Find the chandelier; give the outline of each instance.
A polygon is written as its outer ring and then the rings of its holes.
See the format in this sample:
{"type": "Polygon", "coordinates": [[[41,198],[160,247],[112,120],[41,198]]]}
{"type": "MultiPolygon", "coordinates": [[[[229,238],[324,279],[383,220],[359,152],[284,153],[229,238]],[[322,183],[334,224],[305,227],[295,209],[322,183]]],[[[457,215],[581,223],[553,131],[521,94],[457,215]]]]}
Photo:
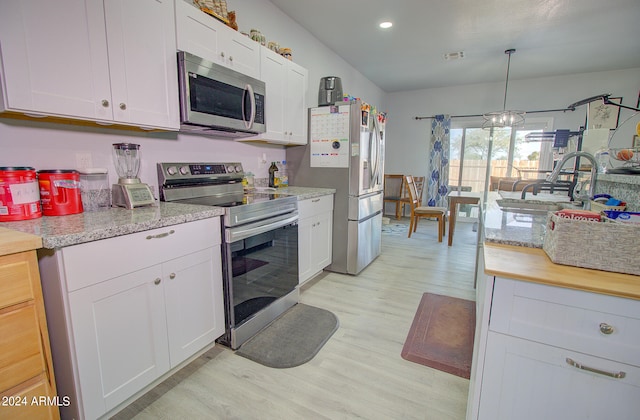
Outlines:
{"type": "Polygon", "coordinates": [[[504,51],[508,56],[507,70],[504,94],[503,110],[483,114],[483,119],[484,119],[482,127],[486,129],[509,127],[520,127],[524,125],[525,117],[525,111],[509,110],[506,109],[507,94],[509,77],[510,62],[511,56],[517,50],[513,49],[509,49],[504,51]]]}

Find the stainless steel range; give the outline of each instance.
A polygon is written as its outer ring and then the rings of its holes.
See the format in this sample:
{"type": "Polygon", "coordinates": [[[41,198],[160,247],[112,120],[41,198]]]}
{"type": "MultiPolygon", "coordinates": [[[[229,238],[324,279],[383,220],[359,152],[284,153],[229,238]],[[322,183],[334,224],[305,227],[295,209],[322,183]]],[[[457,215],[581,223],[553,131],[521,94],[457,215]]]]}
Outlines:
{"type": "Polygon", "coordinates": [[[222,241],[223,281],[225,298],[226,334],[218,340],[233,349],[237,348],[288,309],[298,302],[298,226],[297,197],[270,191],[244,193],[242,184],[243,172],[241,163],[157,163],[160,197],[162,201],[225,207],[225,213],[222,219],[222,241]]]}

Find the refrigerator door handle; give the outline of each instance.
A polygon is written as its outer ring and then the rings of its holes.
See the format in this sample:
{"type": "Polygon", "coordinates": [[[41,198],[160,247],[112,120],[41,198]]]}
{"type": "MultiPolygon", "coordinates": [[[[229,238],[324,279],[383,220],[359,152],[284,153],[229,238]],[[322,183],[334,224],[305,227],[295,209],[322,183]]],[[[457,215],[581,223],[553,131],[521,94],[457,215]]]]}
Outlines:
{"type": "Polygon", "coordinates": [[[374,213],[367,216],[363,218],[358,220],[358,223],[362,223],[381,214],[381,211],[378,211],[374,213]]]}
{"type": "Polygon", "coordinates": [[[372,172],[371,184],[375,185],[379,183],[380,175],[380,140],[378,136],[378,131],[377,122],[375,118],[373,120],[373,129],[370,135],[370,160],[374,166],[374,170],[372,172]]]}
{"type": "Polygon", "coordinates": [[[372,197],[377,195],[381,195],[383,193],[380,191],[375,191],[367,193],[360,195],[352,195],[348,196],[351,197],[361,199],[372,197]]]}

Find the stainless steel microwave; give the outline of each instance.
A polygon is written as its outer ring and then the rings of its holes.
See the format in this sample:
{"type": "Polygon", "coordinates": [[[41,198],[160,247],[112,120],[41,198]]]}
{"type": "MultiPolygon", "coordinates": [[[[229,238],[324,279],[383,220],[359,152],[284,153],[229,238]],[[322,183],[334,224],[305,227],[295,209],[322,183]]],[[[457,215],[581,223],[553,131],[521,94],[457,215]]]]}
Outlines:
{"type": "Polygon", "coordinates": [[[240,138],[245,137],[251,137],[266,131],[265,114],[265,83],[230,69],[185,52],[178,52],[178,69],[181,123],[181,131],[196,132],[205,135],[240,138]]]}

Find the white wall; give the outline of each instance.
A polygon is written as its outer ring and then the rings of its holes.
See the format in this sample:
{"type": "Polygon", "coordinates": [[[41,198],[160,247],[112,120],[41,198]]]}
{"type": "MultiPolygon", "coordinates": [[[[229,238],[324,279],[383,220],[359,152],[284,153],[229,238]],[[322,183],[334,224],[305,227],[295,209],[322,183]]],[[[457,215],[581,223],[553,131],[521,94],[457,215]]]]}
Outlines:
{"type": "MultiPolygon", "coordinates": [[[[415,120],[415,116],[432,116],[437,114],[470,115],[502,110],[504,95],[504,82],[492,84],[479,84],[387,94],[387,102],[390,111],[386,137],[387,145],[385,168],[386,173],[428,174],[429,138],[431,119],[415,120]]],[[[625,70],[582,74],[525,80],[509,80],[507,103],[507,108],[529,111],[552,109],[562,109],[582,99],[605,93],[611,93],[613,97],[623,97],[622,103],[635,107],[640,90],[640,68],[625,70]]],[[[553,117],[554,124],[547,130],[564,129],[576,130],[585,125],[587,105],[576,108],[575,112],[543,114],[527,114],[528,119],[553,117]]],[[[639,119],[638,115],[620,128],[613,138],[612,147],[630,147],[635,124],[639,119]]],[[[620,115],[620,123],[635,113],[622,109],[620,115]]],[[[452,119],[452,125],[471,122],[469,118],[452,119]]]]}
{"type": "MultiPolygon", "coordinates": [[[[267,162],[285,159],[285,150],[283,146],[236,142],[232,140],[173,133],[140,133],[128,131],[16,120],[0,119],[0,166],[29,166],[39,169],[67,169],[76,167],[76,153],[91,153],[94,167],[105,167],[109,169],[111,183],[117,180],[111,157],[113,143],[124,142],[141,144],[142,165],[139,178],[157,189],[156,163],[167,161],[240,161],[246,171],[252,171],[259,177],[268,177],[267,166],[258,165],[264,153],[267,162]]],[[[342,78],[344,91],[380,107],[384,98],[383,92],[338,56],[327,48],[267,0],[229,0],[229,7],[237,11],[237,20],[241,31],[249,32],[252,27],[263,31],[268,40],[276,40],[283,46],[289,46],[293,51],[293,60],[309,70],[308,107],[316,106],[319,81],[322,76],[338,76],[342,78]]]]}
{"type": "Polygon", "coordinates": [[[288,47],[292,49],[293,60],[309,70],[309,88],[307,105],[314,108],[318,103],[318,91],[320,78],[327,76],[336,76],[342,78],[343,92],[359,98],[385,111],[385,97],[384,92],[315,38],[311,34],[289,18],[273,4],[264,0],[228,0],[228,8],[237,10],[239,31],[248,33],[252,28],[259,29],[265,36],[267,41],[277,41],[281,47],[288,47]]]}

